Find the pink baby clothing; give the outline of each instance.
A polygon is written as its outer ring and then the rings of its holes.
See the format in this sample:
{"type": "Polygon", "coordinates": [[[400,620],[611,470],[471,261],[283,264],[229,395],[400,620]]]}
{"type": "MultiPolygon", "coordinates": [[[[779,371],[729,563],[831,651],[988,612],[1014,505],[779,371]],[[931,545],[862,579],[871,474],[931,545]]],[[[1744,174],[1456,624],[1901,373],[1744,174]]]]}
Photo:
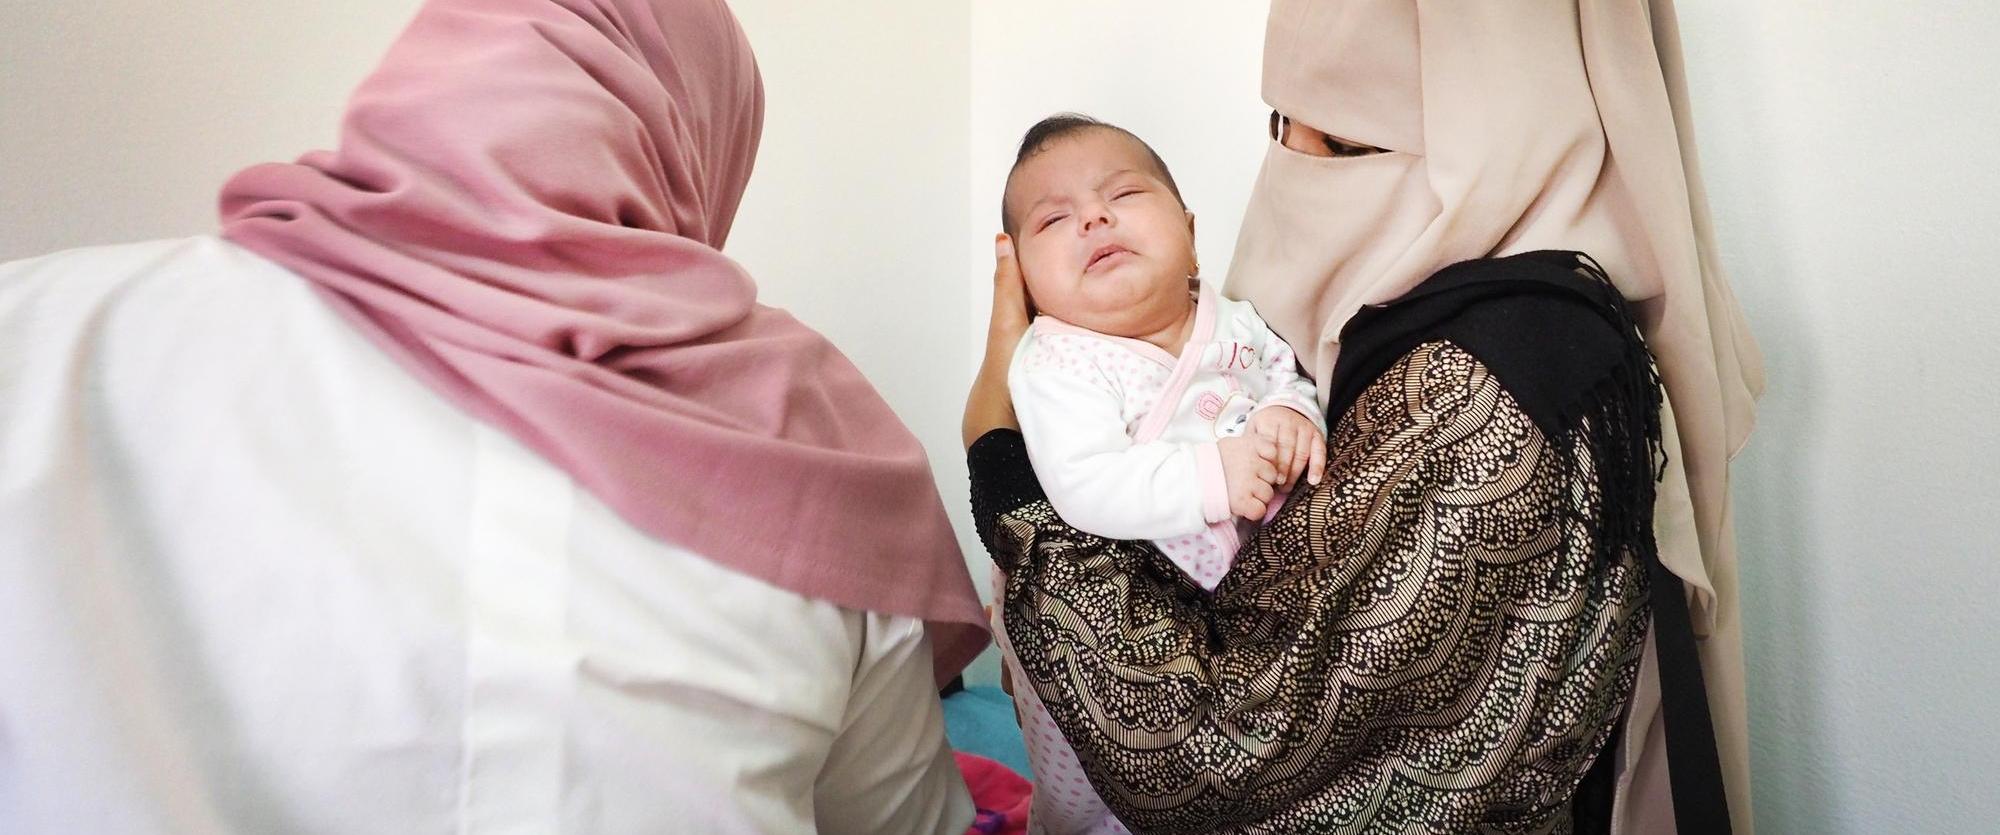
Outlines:
{"type": "Polygon", "coordinates": [[[1196,315],[1192,333],[1178,358],[1146,341],[1100,334],[1042,314],[1035,320],[1013,356],[1008,382],[1031,462],[1056,512],[1078,530],[1115,539],[1148,539],[1204,589],[1213,590],[1227,572],[1246,531],[1231,514],[1218,445],[1219,439],[1243,435],[1254,412],[1276,407],[1293,408],[1326,431],[1312,382],[1299,373],[1294,350],[1272,332],[1249,303],[1225,298],[1205,282],[1196,293],[1196,315]]]}

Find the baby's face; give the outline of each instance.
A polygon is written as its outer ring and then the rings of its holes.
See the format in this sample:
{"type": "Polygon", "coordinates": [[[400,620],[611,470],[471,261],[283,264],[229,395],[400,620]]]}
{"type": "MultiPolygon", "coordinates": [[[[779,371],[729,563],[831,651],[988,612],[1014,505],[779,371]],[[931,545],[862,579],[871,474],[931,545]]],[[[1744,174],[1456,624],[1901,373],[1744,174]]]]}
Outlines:
{"type": "Polygon", "coordinates": [[[1155,171],[1142,145],[1113,130],[1092,130],[1055,140],[1018,168],[1010,180],[1006,200],[1017,225],[1014,247],[1035,308],[1075,325],[1111,335],[1139,338],[1173,325],[1189,305],[1187,280],[1194,270],[1193,219],[1155,171]]]}

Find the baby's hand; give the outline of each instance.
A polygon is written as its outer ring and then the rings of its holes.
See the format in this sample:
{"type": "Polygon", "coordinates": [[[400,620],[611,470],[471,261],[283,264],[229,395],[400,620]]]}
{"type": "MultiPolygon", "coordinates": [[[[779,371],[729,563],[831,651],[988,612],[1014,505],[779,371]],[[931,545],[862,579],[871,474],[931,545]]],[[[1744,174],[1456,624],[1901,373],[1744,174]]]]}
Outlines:
{"type": "Polygon", "coordinates": [[[1283,476],[1283,490],[1291,490],[1303,472],[1310,484],[1317,485],[1323,476],[1326,452],[1325,438],[1311,420],[1291,408],[1274,407],[1260,410],[1252,415],[1247,435],[1263,440],[1274,451],[1270,462],[1283,476]]]}
{"type": "Polygon", "coordinates": [[[1280,480],[1280,471],[1270,462],[1276,451],[1265,439],[1249,437],[1222,438],[1216,443],[1221,457],[1231,514],[1253,520],[1262,520],[1274,495],[1273,485],[1280,480]]]}

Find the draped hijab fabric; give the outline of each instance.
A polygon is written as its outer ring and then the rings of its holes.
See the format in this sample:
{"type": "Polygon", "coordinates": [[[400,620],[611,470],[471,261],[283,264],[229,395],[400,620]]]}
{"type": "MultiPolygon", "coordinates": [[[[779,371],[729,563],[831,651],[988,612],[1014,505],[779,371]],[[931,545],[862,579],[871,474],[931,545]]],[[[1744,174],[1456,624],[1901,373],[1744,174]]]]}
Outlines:
{"type": "Polygon", "coordinates": [[[1387,149],[1385,154],[1316,158],[1272,142],[1247,209],[1225,290],[1252,302],[1322,382],[1335,366],[1341,329],[1360,307],[1391,302],[1449,263],[1543,249],[1581,250],[1596,258],[1635,308],[1665,384],[1668,469],[1655,513],[1661,561],[1688,584],[1717,721],[1739,832],[1748,832],[1747,768],[1733,538],[1728,503],[1728,462],[1746,442],[1764,383],[1761,356],[1718,264],[1688,113],[1672,0],[1546,0],[1504,4],[1393,0],[1273,0],[1264,54],[1263,97],[1278,113],[1342,139],[1387,149]]]}
{"type": "Polygon", "coordinates": [[[345,317],[424,382],[479,419],[495,424],[552,462],[641,530],[783,588],[848,607],[927,619],[940,680],[955,674],[986,642],[981,610],[921,446],[853,365],[822,337],[782,311],[758,304],[754,279],[721,251],[751,171],[762,123],[763,89],[750,45],[721,0],[431,0],[347,104],[337,149],[241,171],[222,189],[223,235],[305,277],[345,317]]]}

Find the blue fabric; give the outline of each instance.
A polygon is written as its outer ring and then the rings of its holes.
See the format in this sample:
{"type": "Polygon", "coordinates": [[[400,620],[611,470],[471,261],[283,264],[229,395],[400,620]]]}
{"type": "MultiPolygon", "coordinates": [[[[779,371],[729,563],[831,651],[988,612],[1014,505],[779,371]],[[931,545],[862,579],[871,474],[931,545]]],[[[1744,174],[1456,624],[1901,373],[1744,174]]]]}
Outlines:
{"type": "Polygon", "coordinates": [[[996,686],[974,686],[952,694],[943,700],[943,705],[947,738],[954,749],[992,759],[1028,779],[1033,779],[1022,734],[1015,717],[1012,698],[996,686]]]}

